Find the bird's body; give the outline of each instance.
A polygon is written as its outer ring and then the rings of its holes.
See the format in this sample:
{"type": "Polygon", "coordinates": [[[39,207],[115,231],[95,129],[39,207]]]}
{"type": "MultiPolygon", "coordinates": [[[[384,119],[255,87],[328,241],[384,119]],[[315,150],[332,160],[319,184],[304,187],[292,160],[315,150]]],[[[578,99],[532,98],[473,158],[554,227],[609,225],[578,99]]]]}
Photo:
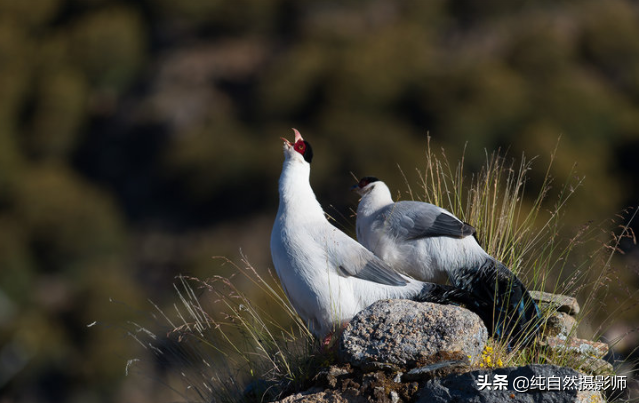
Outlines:
{"type": "Polygon", "coordinates": [[[330,223],[327,219],[310,185],[310,159],[305,155],[310,146],[297,132],[295,144],[286,141],[284,145],[285,160],[279,182],[279,206],[271,236],[271,251],[274,265],[287,297],[297,312],[317,337],[324,337],[352,318],[357,313],[377,300],[399,298],[427,300],[430,289],[442,291],[442,287],[417,281],[394,271],[382,260],[330,223]]]}
{"type": "Polygon", "coordinates": [[[462,222],[446,210],[428,203],[409,201],[393,202],[390,191],[381,181],[377,186],[363,197],[358,206],[356,228],[358,241],[397,270],[420,280],[439,283],[443,283],[450,277],[450,268],[464,267],[489,257],[473,237],[474,228],[462,222]]]}
{"type": "Polygon", "coordinates": [[[466,305],[481,316],[489,329],[497,335],[503,334],[508,337],[522,336],[536,326],[540,311],[520,280],[501,263],[484,251],[475,238],[475,229],[446,210],[429,203],[410,201],[393,202],[390,190],[383,182],[374,177],[365,177],[353,188],[363,196],[358,206],[356,228],[358,241],[396,270],[419,280],[442,283],[448,279],[454,288],[453,294],[457,294],[457,300],[464,300],[466,305]]]}

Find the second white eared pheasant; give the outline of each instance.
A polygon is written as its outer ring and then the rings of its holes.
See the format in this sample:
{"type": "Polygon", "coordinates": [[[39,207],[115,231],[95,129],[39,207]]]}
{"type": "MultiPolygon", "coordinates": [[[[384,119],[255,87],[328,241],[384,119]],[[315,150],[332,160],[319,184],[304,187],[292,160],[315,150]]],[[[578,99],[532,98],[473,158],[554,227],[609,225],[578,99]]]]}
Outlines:
{"type": "Polygon", "coordinates": [[[532,341],[541,321],[539,309],[521,281],[507,267],[487,253],[476,240],[474,228],[460,220],[447,210],[426,202],[410,201],[394,202],[386,184],[375,177],[364,177],[352,188],[362,196],[357,209],[356,229],[358,241],[398,271],[420,280],[441,283],[448,279],[455,290],[445,294],[445,298],[460,301],[480,316],[493,336],[525,343],[532,341]]]}

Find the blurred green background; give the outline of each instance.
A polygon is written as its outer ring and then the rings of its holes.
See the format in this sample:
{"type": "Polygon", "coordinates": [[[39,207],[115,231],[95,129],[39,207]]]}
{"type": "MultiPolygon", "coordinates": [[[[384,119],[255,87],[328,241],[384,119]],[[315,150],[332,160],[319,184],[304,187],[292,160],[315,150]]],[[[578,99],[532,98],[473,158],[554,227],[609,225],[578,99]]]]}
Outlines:
{"type": "MultiPolygon", "coordinates": [[[[224,256],[237,261],[241,249],[259,271],[270,268],[269,233],[277,207],[277,181],[282,164],[281,135],[292,139],[291,127],[297,127],[316,150],[311,181],[323,207],[351,232],[356,199],[348,190],[355,176],[374,175],[384,179],[395,192],[406,188],[398,163],[417,188],[415,169],[423,167],[427,133],[435,148],[445,147],[449,160],[456,161],[465,149],[467,172],[479,169],[488,152],[499,148],[512,157],[540,155],[531,178],[532,188],[541,181],[550,154],[562,136],[552,175],[562,184],[575,164],[586,182],[570,205],[566,230],[568,235],[589,220],[606,221],[639,200],[639,2],[627,0],[595,1],[451,1],[135,0],[0,0],[0,402],[156,402],[176,400],[154,380],[125,374],[127,360],[142,353],[123,328],[128,321],[142,321],[153,308],[148,299],[167,307],[176,301],[172,284],[178,273],[198,276],[227,275],[230,269],[210,257],[224,256]]],[[[637,249],[627,241],[620,280],[632,292],[638,288],[637,249]]],[[[622,317],[621,330],[639,326],[636,310],[622,317]]]]}

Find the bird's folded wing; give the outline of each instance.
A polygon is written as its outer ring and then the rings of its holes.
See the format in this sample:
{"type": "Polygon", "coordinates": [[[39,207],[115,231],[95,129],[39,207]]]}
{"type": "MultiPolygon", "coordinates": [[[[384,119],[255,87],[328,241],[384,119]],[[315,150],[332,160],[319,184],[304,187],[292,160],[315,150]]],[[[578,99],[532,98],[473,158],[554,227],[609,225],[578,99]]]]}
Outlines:
{"type": "Polygon", "coordinates": [[[386,221],[385,226],[395,233],[395,235],[406,239],[414,239],[445,236],[446,237],[463,238],[467,236],[476,234],[475,228],[470,225],[463,222],[444,210],[436,206],[429,204],[420,202],[402,201],[394,204],[383,216],[386,221]]]}
{"type": "Polygon", "coordinates": [[[406,278],[395,271],[382,260],[366,249],[360,244],[355,241],[344,234],[348,241],[340,243],[341,247],[333,246],[337,250],[328,251],[329,256],[333,256],[337,258],[335,264],[337,265],[339,274],[345,277],[353,277],[385,285],[399,286],[403,286],[407,284],[406,278]]]}

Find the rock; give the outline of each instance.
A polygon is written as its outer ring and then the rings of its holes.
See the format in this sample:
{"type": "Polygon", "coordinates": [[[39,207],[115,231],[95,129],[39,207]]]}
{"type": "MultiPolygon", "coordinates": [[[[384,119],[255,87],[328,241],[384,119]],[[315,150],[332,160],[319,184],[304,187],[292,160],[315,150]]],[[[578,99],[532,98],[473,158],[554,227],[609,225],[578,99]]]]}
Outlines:
{"type": "Polygon", "coordinates": [[[365,397],[358,394],[356,390],[348,389],[344,391],[324,390],[315,388],[304,392],[295,394],[278,401],[278,403],[324,403],[328,402],[333,403],[367,403],[368,399],[365,397]]]}
{"type": "Polygon", "coordinates": [[[573,337],[568,338],[560,336],[555,337],[547,337],[543,345],[547,346],[551,351],[559,354],[572,353],[579,356],[588,357],[603,358],[608,353],[609,347],[606,343],[590,341],[573,337]]]}
{"type": "Polygon", "coordinates": [[[532,298],[539,304],[542,311],[550,310],[567,313],[569,315],[573,316],[578,314],[580,310],[580,306],[575,298],[558,294],[554,294],[538,291],[529,291],[532,298]]]}
{"type": "Polygon", "coordinates": [[[401,379],[403,382],[414,381],[419,381],[432,378],[435,375],[447,374],[452,372],[452,370],[459,368],[464,368],[468,367],[468,363],[461,361],[444,361],[412,369],[403,375],[401,379]]]}
{"type": "Polygon", "coordinates": [[[614,375],[615,372],[611,363],[603,359],[594,357],[586,357],[575,355],[565,357],[563,365],[568,366],[586,374],[597,375],[614,375]]]}
{"type": "Polygon", "coordinates": [[[365,372],[379,371],[392,372],[398,372],[401,368],[395,364],[382,362],[376,362],[366,362],[361,365],[361,369],[365,372]]]}
{"type": "Polygon", "coordinates": [[[556,312],[547,319],[545,326],[544,333],[545,336],[563,336],[567,337],[575,333],[576,329],[577,323],[576,319],[568,314],[563,312],[556,312]]]}
{"type": "Polygon", "coordinates": [[[568,338],[562,335],[554,337],[548,337],[541,344],[542,347],[546,347],[549,351],[548,355],[553,363],[571,367],[588,374],[597,375],[608,375],[613,374],[613,369],[612,365],[602,358],[608,353],[609,346],[604,343],[585,340],[572,337],[568,338]]]}
{"type": "Polygon", "coordinates": [[[492,370],[481,370],[452,375],[428,381],[419,393],[417,403],[471,402],[494,403],[504,402],[521,403],[527,402],[546,403],[559,403],[586,402],[590,403],[605,402],[599,391],[580,391],[572,387],[571,380],[579,380],[581,375],[573,369],[549,365],[534,365],[520,367],[500,368],[492,370]],[[537,385],[532,384],[536,379],[537,385]],[[548,382],[549,378],[552,384],[548,382]]]}
{"type": "Polygon", "coordinates": [[[467,362],[480,356],[487,339],[487,331],[481,319],[474,313],[461,307],[428,303],[421,303],[405,300],[380,300],[359,313],[353,318],[340,338],[339,354],[342,361],[361,368],[369,366],[373,363],[386,363],[408,368],[426,365],[442,361],[459,360],[467,362]]]}
{"type": "Polygon", "coordinates": [[[318,372],[313,379],[316,383],[322,384],[327,386],[331,388],[336,388],[338,383],[339,379],[349,375],[350,371],[347,369],[333,365],[329,367],[324,369],[323,369],[318,372]]]}

